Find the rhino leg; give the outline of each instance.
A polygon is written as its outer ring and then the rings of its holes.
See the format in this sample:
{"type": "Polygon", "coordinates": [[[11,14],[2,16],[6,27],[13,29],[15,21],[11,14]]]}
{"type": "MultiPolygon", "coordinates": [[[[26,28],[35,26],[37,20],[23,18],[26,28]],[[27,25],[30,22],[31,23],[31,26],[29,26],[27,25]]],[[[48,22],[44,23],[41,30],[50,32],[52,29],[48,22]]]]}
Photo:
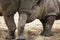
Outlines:
{"type": "Polygon", "coordinates": [[[16,39],[19,40],[26,40],[26,38],[24,32],[24,28],[27,18],[27,14],[26,13],[22,13],[19,15],[18,26],[18,33],[16,39]]]}
{"type": "Polygon", "coordinates": [[[42,31],[41,35],[46,36],[48,37],[53,35],[51,31],[52,27],[53,24],[56,18],[56,16],[48,16],[43,20],[41,20],[41,21],[43,25],[43,33],[42,31]]]}
{"type": "Polygon", "coordinates": [[[16,27],[14,20],[14,16],[12,15],[4,15],[4,17],[6,24],[8,28],[8,36],[7,34],[6,39],[14,39],[15,38],[15,34],[14,34],[16,27]]]}

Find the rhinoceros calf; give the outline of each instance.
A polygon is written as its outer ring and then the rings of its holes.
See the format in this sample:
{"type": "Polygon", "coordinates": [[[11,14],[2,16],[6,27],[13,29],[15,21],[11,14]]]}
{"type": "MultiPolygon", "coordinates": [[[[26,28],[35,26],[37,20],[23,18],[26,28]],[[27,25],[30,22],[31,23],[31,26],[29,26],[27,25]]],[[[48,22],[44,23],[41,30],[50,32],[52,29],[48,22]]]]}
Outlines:
{"type": "Polygon", "coordinates": [[[43,26],[43,33],[42,31],[41,35],[48,36],[52,36],[53,35],[51,31],[52,26],[55,20],[56,20],[60,19],[60,0],[40,0],[39,4],[40,2],[39,6],[40,5],[41,8],[42,6],[42,13],[39,18],[38,16],[38,19],[42,22],[43,26]]]}

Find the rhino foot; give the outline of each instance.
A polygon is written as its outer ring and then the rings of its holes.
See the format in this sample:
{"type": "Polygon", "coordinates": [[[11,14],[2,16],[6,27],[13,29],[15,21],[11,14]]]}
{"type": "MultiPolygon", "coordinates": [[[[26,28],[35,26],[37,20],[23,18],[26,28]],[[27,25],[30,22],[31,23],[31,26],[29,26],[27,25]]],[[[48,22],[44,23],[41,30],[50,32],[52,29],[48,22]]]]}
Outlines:
{"type": "Polygon", "coordinates": [[[17,37],[16,40],[26,40],[26,38],[21,36],[19,37],[17,37]]]}
{"type": "Polygon", "coordinates": [[[27,40],[25,39],[16,39],[19,40],[27,40]]]}
{"type": "Polygon", "coordinates": [[[54,35],[53,34],[52,32],[44,31],[40,34],[43,36],[49,37],[54,35]]]}
{"type": "Polygon", "coordinates": [[[16,37],[16,40],[26,40],[26,38],[24,34],[21,35],[16,37]]]}
{"type": "Polygon", "coordinates": [[[9,39],[14,39],[15,37],[14,33],[13,35],[8,35],[4,38],[9,39]]]}

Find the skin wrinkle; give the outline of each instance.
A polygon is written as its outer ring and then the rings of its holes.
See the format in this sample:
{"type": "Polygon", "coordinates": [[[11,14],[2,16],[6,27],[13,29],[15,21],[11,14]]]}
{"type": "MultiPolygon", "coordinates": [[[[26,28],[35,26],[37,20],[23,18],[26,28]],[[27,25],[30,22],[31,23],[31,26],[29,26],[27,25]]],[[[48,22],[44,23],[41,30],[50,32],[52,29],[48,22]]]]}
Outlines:
{"type": "Polygon", "coordinates": [[[40,17],[43,18],[45,18],[45,16],[52,15],[53,15],[57,16],[59,13],[59,9],[58,2],[57,1],[59,0],[41,0],[40,4],[39,5],[43,7],[43,11],[40,17]]]}

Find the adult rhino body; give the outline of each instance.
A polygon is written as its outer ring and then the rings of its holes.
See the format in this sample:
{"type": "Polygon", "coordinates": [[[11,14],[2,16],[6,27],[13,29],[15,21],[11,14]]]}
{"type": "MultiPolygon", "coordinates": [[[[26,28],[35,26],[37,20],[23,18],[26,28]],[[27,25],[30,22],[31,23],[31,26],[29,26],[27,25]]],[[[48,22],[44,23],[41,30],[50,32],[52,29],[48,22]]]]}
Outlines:
{"type": "Polygon", "coordinates": [[[8,28],[8,36],[7,34],[6,38],[13,38],[11,39],[15,38],[14,31],[15,33],[16,26],[14,20],[14,15],[18,10],[19,4],[19,0],[0,0],[0,16],[4,16],[4,19],[8,28]]]}
{"type": "Polygon", "coordinates": [[[5,21],[8,28],[8,32],[9,30],[7,37],[5,38],[9,38],[10,40],[10,38],[14,39],[15,37],[14,33],[16,29],[16,26],[14,20],[14,15],[18,10],[19,15],[18,26],[18,34],[16,38],[16,39],[20,40],[21,39],[25,40],[26,39],[24,33],[24,29],[25,23],[27,23],[31,22],[38,17],[39,13],[40,13],[40,9],[39,6],[36,6],[39,0],[0,0],[0,16],[4,16],[5,21]],[[36,13],[37,13],[37,14],[36,15],[36,13]]]}

